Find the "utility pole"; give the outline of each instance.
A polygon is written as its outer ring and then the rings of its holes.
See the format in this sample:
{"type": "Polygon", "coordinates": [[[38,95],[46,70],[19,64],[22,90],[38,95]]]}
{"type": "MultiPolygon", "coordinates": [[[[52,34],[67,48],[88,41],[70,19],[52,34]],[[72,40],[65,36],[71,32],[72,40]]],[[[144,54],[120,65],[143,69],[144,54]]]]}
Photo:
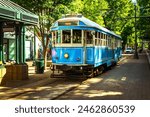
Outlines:
{"type": "Polygon", "coordinates": [[[137,1],[136,0],[132,0],[133,4],[134,4],[135,14],[135,46],[134,59],[139,59],[138,53],[137,50],[137,26],[136,15],[137,9],[136,4],[137,6],[137,1]]]}

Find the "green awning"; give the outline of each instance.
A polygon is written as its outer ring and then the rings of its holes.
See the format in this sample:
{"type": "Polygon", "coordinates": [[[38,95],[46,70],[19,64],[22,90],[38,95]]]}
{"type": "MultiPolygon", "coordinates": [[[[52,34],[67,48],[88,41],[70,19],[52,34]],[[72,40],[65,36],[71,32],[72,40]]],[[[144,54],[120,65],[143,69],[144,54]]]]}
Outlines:
{"type": "Polygon", "coordinates": [[[0,0],[0,20],[11,20],[25,23],[26,24],[33,25],[37,25],[38,23],[38,16],[24,8],[13,2],[9,0],[0,0]]]}

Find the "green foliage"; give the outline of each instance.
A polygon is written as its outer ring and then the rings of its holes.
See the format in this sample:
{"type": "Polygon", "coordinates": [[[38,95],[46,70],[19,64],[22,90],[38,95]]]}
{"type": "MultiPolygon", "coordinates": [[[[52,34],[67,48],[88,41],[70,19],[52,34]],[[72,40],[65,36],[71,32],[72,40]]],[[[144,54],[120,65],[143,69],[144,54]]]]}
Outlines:
{"type": "Polygon", "coordinates": [[[150,40],[150,0],[138,0],[140,7],[140,14],[141,18],[139,18],[139,24],[138,28],[140,31],[140,37],[145,40],[150,40]]]}
{"type": "Polygon", "coordinates": [[[84,5],[83,7],[83,0],[73,0],[73,2],[68,6],[70,10],[70,13],[81,13],[83,9],[84,5]]]}
{"type": "Polygon", "coordinates": [[[50,29],[47,27],[50,27],[54,21],[55,21],[63,15],[61,14],[65,14],[69,12],[69,10],[67,6],[69,5],[67,4],[73,1],[71,0],[24,0],[26,1],[22,0],[11,0],[19,4],[25,8],[38,15],[39,15],[40,23],[43,27],[41,28],[45,29],[45,27],[47,28],[46,32],[50,29]]]}
{"type": "Polygon", "coordinates": [[[132,36],[133,32],[133,28],[132,23],[131,25],[127,25],[126,28],[125,26],[121,34],[121,36],[123,40],[123,51],[125,48],[126,43],[127,45],[128,46],[133,46],[133,40],[132,36]],[[132,45],[131,43],[132,41],[132,45]]]}
{"type": "MultiPolygon", "coordinates": [[[[62,14],[73,13],[79,13],[93,21],[94,21],[103,26],[115,32],[116,33],[121,35],[124,42],[123,43],[124,46],[129,43],[130,45],[134,45],[134,35],[135,27],[134,23],[135,23],[134,13],[135,13],[134,5],[131,1],[133,0],[24,0],[12,0],[29,10],[39,15],[40,23],[39,27],[42,34],[48,33],[49,29],[53,22],[54,22],[62,16],[62,14]]],[[[149,28],[150,30],[150,22],[149,18],[137,18],[137,25],[138,37],[150,37],[149,28]]],[[[150,0],[137,0],[137,15],[138,17],[143,16],[150,16],[150,0]]]]}
{"type": "Polygon", "coordinates": [[[125,26],[129,23],[131,22],[129,20],[131,19],[127,19],[127,18],[132,16],[133,14],[132,6],[131,5],[129,1],[121,0],[112,0],[114,1],[107,0],[107,1],[109,5],[109,11],[107,12],[110,12],[105,15],[105,18],[107,22],[106,21],[106,26],[111,30],[112,30],[121,34],[121,32],[125,26]]]}
{"type": "Polygon", "coordinates": [[[102,16],[106,11],[107,8],[108,10],[108,5],[106,1],[104,0],[90,0],[92,1],[86,0],[83,11],[83,14],[85,14],[85,16],[94,21],[103,26],[106,26],[104,25],[103,16],[102,16]]]}
{"type": "Polygon", "coordinates": [[[50,27],[54,21],[61,17],[62,14],[65,14],[69,12],[68,7],[67,8],[68,4],[69,3],[73,1],[71,0],[12,0],[17,3],[23,7],[31,11],[32,12],[33,12],[39,16],[39,23],[38,30],[41,32],[39,32],[42,37],[41,38],[42,43],[43,47],[43,56],[45,59],[44,58],[45,65],[45,69],[46,67],[47,55],[47,50],[49,43],[50,39],[49,41],[49,35],[50,27]]]}

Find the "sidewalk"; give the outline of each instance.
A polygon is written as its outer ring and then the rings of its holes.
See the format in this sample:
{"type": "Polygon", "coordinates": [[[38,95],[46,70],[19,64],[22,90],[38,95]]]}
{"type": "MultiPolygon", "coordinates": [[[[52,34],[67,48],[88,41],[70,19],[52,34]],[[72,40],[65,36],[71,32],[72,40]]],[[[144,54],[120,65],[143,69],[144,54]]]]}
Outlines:
{"type": "Polygon", "coordinates": [[[27,61],[29,72],[28,70],[29,79],[27,80],[22,80],[8,81],[5,86],[0,86],[0,89],[6,89],[20,87],[33,87],[38,86],[43,84],[43,85],[48,83],[56,79],[51,79],[50,77],[51,71],[49,67],[47,67],[43,74],[36,74],[35,71],[35,66],[32,66],[33,61],[32,63],[32,61],[28,62],[27,61]]]}

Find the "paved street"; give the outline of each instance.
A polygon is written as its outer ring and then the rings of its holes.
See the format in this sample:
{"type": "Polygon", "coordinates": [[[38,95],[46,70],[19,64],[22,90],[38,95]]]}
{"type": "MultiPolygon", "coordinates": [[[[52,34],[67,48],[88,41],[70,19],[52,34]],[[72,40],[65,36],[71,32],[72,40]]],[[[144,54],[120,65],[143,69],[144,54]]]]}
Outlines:
{"type": "Polygon", "coordinates": [[[0,87],[0,99],[20,100],[26,100],[30,99],[37,100],[50,100],[54,99],[59,100],[65,99],[66,100],[76,100],[74,99],[81,100],[83,99],[88,100],[86,99],[91,100],[112,99],[112,100],[116,99],[120,100],[121,99],[133,100],[141,99],[143,100],[150,99],[150,71],[147,58],[145,54],[140,54],[138,59],[139,60],[133,59],[133,55],[128,55],[127,58],[122,61],[116,66],[102,74],[101,75],[94,78],[90,78],[86,80],[80,79],[74,79],[76,78],[71,79],[53,78],[49,78],[51,72],[49,70],[43,74],[35,74],[34,71],[33,67],[29,67],[30,71],[29,73],[30,79],[31,80],[23,81],[9,82],[6,87],[0,87]]]}
{"type": "Polygon", "coordinates": [[[95,78],[89,79],[86,81],[75,90],[65,95],[60,97],[59,99],[91,99],[89,100],[94,99],[98,100],[105,99],[123,99],[132,100],[132,99],[136,100],[140,99],[144,100],[146,99],[150,99],[150,70],[148,64],[147,58],[146,58],[145,54],[140,54],[138,60],[130,58],[125,60],[114,68],[95,78]]]}

